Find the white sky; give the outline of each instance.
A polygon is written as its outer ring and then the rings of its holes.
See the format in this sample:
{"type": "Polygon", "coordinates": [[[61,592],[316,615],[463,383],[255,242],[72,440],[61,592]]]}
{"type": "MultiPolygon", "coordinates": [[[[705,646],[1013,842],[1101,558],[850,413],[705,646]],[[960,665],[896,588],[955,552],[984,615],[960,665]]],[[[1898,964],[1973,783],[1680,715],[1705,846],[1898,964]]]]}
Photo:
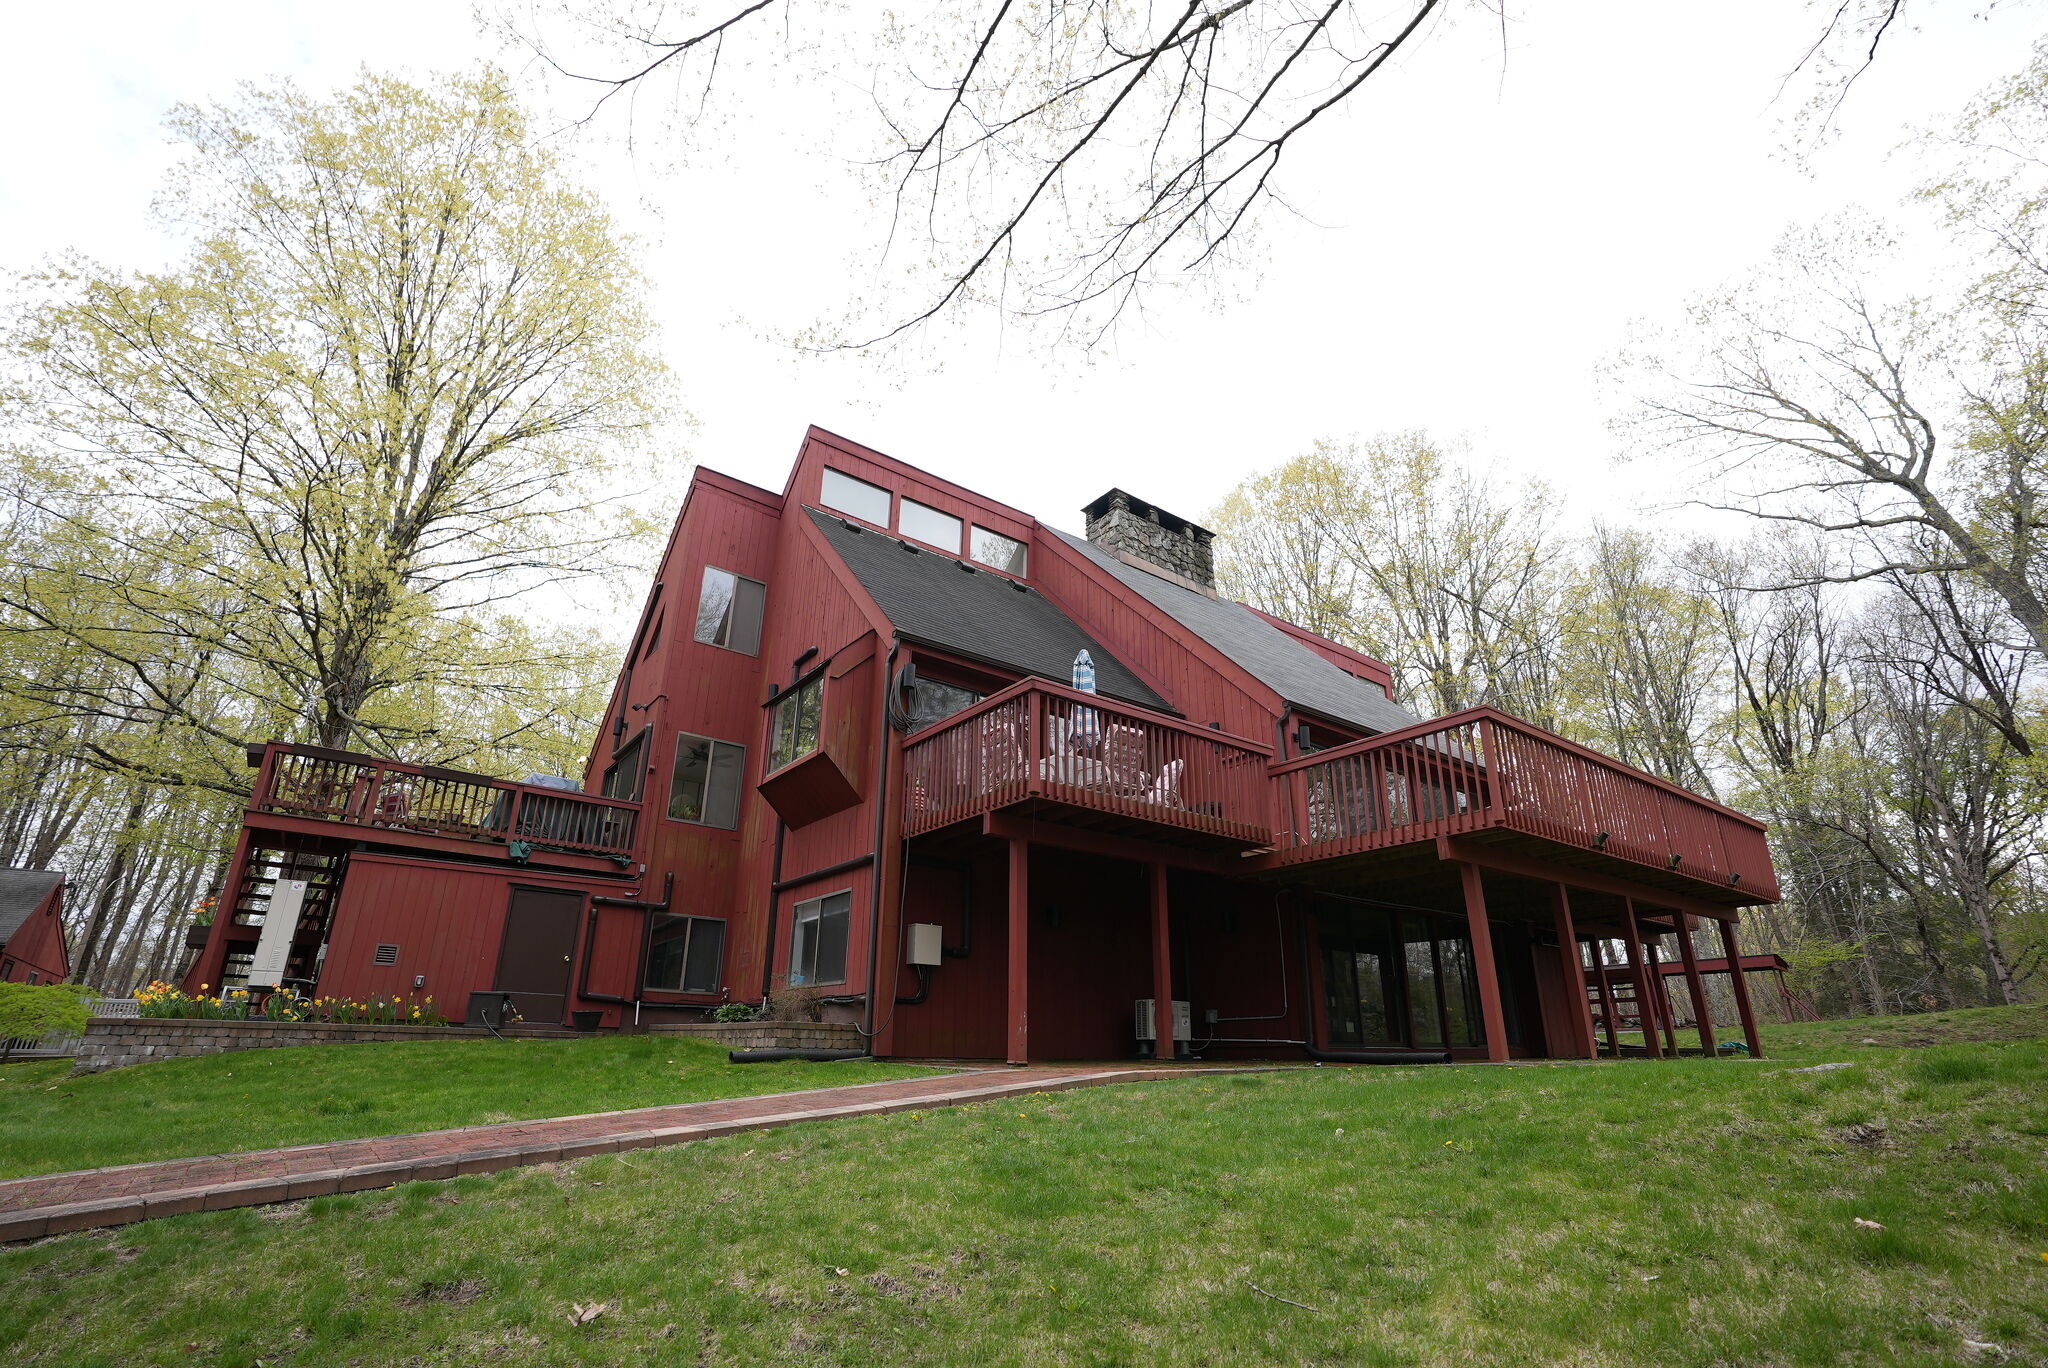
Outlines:
{"type": "MultiPolygon", "coordinates": [[[[2044,15],[2028,5],[1933,7],[1894,42],[1844,106],[1844,137],[1805,175],[1784,154],[1797,95],[1775,100],[1781,79],[1823,20],[1794,0],[1577,0],[1516,5],[1505,72],[1497,30],[1471,21],[1435,35],[1293,161],[1284,189],[1317,226],[1273,219],[1263,269],[1233,278],[1229,304],[1154,299],[1143,325],[1086,361],[973,329],[893,361],[802,355],[781,339],[833,312],[860,271],[833,225],[873,220],[838,157],[859,147],[853,128],[832,137],[800,126],[803,106],[757,101],[675,175],[654,155],[590,147],[591,178],[647,242],[664,343],[697,426],[679,434],[678,455],[778,488],[805,423],[815,422],[1071,528],[1079,506],[1113,483],[1197,519],[1241,476],[1303,450],[1316,437],[1412,427],[1468,437],[1481,455],[1552,480],[1581,513],[1625,517],[1684,495],[1654,463],[1614,469],[1613,394],[1600,380],[1637,318],[1670,323],[1688,298],[1757,264],[1786,228],[1856,205],[1890,214],[1920,172],[1889,154],[1910,126],[1929,124],[2023,62],[2044,15]]],[[[346,82],[361,64],[422,74],[496,56],[462,0],[174,5],[108,0],[89,9],[15,4],[0,12],[0,126],[11,130],[0,166],[0,270],[74,248],[114,265],[159,265],[169,249],[145,214],[170,152],[159,121],[170,104],[228,95],[237,81],[287,74],[316,89],[346,82]]]]}

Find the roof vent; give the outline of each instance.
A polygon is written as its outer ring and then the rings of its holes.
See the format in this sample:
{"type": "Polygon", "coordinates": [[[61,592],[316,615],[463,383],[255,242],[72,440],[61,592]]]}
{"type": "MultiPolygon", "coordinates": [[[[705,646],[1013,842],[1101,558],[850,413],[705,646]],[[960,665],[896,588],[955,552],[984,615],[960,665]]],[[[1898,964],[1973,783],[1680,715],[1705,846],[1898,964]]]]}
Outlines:
{"type": "Polygon", "coordinates": [[[395,944],[378,944],[375,948],[373,959],[374,964],[380,966],[388,966],[396,964],[400,947],[395,944]]]}
{"type": "Polygon", "coordinates": [[[1084,508],[1086,539],[1126,560],[1137,560],[1206,591],[1214,591],[1213,533],[1207,530],[1114,487],[1084,508]]]}

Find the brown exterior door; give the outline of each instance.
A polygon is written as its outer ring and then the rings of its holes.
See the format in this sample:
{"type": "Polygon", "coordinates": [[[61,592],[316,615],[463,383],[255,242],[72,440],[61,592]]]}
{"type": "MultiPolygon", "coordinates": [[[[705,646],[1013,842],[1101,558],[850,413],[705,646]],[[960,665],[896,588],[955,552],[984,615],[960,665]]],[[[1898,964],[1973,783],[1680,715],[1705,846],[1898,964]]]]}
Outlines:
{"type": "Polygon", "coordinates": [[[576,932],[583,904],[581,894],[518,887],[512,891],[494,989],[509,995],[520,1016],[529,1023],[554,1025],[564,1022],[576,932]]]}

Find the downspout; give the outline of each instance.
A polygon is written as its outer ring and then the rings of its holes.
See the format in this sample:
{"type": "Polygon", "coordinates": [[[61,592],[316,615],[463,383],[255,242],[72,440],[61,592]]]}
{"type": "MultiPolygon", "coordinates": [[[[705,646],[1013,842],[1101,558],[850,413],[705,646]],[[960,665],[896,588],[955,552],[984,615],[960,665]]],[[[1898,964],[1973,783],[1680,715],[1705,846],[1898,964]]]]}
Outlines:
{"type": "MultiPolygon", "coordinates": [[[[883,857],[888,813],[887,781],[895,732],[890,720],[890,693],[895,687],[895,670],[900,648],[900,637],[892,634],[891,646],[885,661],[877,720],[883,724],[879,737],[875,830],[873,844],[875,855],[871,878],[870,930],[868,952],[869,983],[864,1008],[865,1025],[861,1034],[870,1040],[880,1032],[876,1024],[876,1005],[880,979],[879,952],[879,930],[883,909],[885,861],[883,857]]],[[[908,864],[906,851],[904,862],[906,884],[908,864]]]]}
{"type": "Polygon", "coordinates": [[[776,817],[775,838],[771,872],[771,894],[766,923],[766,942],[761,987],[761,999],[765,1005],[771,993],[773,963],[776,952],[775,938],[783,862],[786,827],[779,813],[776,817]]]}

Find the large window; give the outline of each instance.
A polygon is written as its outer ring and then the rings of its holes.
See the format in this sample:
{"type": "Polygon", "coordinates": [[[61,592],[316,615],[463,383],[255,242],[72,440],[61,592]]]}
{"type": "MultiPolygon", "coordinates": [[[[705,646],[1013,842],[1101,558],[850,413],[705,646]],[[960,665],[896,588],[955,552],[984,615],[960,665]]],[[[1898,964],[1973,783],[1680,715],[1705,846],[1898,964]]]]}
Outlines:
{"type": "Polygon", "coordinates": [[[765,594],[765,584],[708,565],[704,572],[695,632],[695,640],[750,655],[758,654],[765,594]]]}
{"type": "Polygon", "coordinates": [[[643,982],[647,990],[715,994],[722,986],[722,954],[726,923],[719,919],[670,914],[657,914],[651,930],[643,982]]]}
{"type": "Polygon", "coordinates": [[[844,891],[797,904],[794,915],[789,981],[791,987],[841,983],[845,981],[851,898],[850,893],[844,891]]]}
{"type": "Polygon", "coordinates": [[[905,497],[901,502],[898,529],[902,535],[958,555],[961,549],[963,524],[961,519],[905,497]]]}
{"type": "Polygon", "coordinates": [[[639,798],[643,775],[646,734],[644,730],[631,740],[622,751],[617,752],[611,765],[603,774],[602,796],[627,801],[635,801],[639,798]]]}
{"type": "Polygon", "coordinates": [[[910,718],[909,732],[914,733],[979,702],[983,695],[975,691],[921,676],[913,687],[909,710],[910,718]]]}
{"type": "Polygon", "coordinates": [[[676,820],[729,829],[736,827],[745,760],[744,746],[685,733],[678,736],[676,758],[667,815],[676,820]]]}
{"type": "Polygon", "coordinates": [[[891,495],[889,491],[828,467],[823,472],[820,498],[824,506],[885,528],[890,526],[891,495]]]}
{"type": "Polygon", "coordinates": [[[1022,578],[1027,574],[1027,555],[1024,543],[977,525],[972,528],[971,548],[970,555],[973,560],[1022,578]]]}
{"type": "Polygon", "coordinates": [[[1316,907],[1328,1038],[1334,1044],[1472,1047],[1481,1044],[1480,1011],[1468,929],[1460,918],[1325,898],[1316,907]]]}
{"type": "Polygon", "coordinates": [[[817,749],[820,737],[823,675],[819,673],[786,691],[773,705],[771,711],[771,754],[768,769],[773,772],[817,749]]]}

